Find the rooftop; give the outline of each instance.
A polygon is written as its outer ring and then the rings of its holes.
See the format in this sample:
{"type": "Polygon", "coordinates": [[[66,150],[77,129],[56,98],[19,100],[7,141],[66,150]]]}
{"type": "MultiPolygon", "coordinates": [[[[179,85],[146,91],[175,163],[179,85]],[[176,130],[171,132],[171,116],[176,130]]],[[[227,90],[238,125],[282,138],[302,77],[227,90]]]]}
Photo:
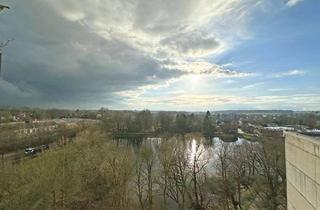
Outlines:
{"type": "MultiPolygon", "coordinates": [[[[313,141],[317,140],[315,141],[320,141],[320,134],[316,135],[310,135],[306,133],[301,133],[290,131],[286,131],[285,133],[286,137],[287,135],[294,136],[300,138],[306,139],[309,140],[313,141]]],[[[320,142],[316,142],[318,143],[320,142]]]]}

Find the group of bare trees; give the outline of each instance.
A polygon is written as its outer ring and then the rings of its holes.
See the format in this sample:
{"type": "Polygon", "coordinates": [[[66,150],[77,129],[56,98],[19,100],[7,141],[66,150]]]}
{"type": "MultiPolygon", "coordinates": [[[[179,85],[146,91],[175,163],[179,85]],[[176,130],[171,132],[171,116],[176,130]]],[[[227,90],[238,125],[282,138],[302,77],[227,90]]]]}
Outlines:
{"type": "Polygon", "coordinates": [[[255,143],[224,143],[216,140],[212,145],[207,139],[199,138],[173,138],[158,140],[152,143],[151,139],[147,140],[138,147],[132,147],[125,144],[115,144],[101,131],[96,128],[91,128],[83,131],[77,136],[74,142],[62,148],[46,152],[35,158],[16,163],[2,161],[0,169],[0,209],[135,209],[149,210],[154,209],[177,209],[182,210],[193,209],[197,210],[214,209],[232,210],[245,209],[285,209],[285,176],[282,141],[269,139],[255,143]]]}
{"type": "Polygon", "coordinates": [[[141,149],[136,160],[136,179],[135,183],[137,196],[140,204],[140,209],[177,209],[181,210],[186,209],[206,209],[205,190],[203,190],[206,174],[206,167],[210,158],[204,158],[204,151],[199,144],[196,147],[193,154],[187,153],[187,145],[176,139],[169,139],[171,140],[160,143],[158,152],[156,154],[149,148],[145,147],[141,149]]]}
{"type": "Polygon", "coordinates": [[[144,147],[138,155],[136,166],[136,192],[139,199],[140,209],[193,209],[197,210],[212,209],[236,210],[245,209],[286,209],[286,195],[283,139],[265,139],[260,142],[252,143],[248,142],[236,143],[225,143],[218,141],[212,151],[204,146],[203,142],[192,140],[192,143],[196,142],[192,147],[192,151],[190,151],[189,142],[185,142],[178,139],[170,139],[159,144],[159,151],[155,154],[150,148],[144,147]]]}
{"type": "Polygon", "coordinates": [[[272,210],[281,209],[286,209],[286,186],[284,148],[284,143],[282,139],[264,139],[259,142],[253,143],[231,144],[223,143],[220,147],[217,153],[218,159],[216,163],[218,165],[217,169],[220,176],[216,177],[219,181],[218,187],[215,189],[220,198],[223,209],[247,209],[250,207],[256,209],[268,209],[272,210]]]}
{"type": "MultiPolygon", "coordinates": [[[[105,128],[112,132],[125,132],[129,133],[148,132],[152,132],[158,134],[178,134],[183,136],[188,133],[199,132],[203,132],[203,126],[209,124],[209,129],[213,127],[211,119],[203,124],[204,117],[200,115],[192,114],[194,113],[189,114],[181,112],[168,112],[162,111],[157,113],[153,113],[148,110],[143,110],[138,112],[128,111],[111,111],[104,113],[102,120],[105,128]]],[[[208,127],[205,128],[208,130],[208,127]]]]}

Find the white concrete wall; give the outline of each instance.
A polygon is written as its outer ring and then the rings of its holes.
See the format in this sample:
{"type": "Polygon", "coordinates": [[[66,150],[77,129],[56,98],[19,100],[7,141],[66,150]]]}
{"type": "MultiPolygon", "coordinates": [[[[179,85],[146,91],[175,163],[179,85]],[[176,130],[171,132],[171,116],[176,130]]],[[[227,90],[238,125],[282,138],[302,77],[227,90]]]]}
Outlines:
{"type": "Polygon", "coordinates": [[[287,194],[288,210],[320,210],[320,142],[320,138],[315,138],[303,135],[290,132],[286,132],[286,141],[285,145],[286,155],[286,164],[287,186],[287,194]]]}

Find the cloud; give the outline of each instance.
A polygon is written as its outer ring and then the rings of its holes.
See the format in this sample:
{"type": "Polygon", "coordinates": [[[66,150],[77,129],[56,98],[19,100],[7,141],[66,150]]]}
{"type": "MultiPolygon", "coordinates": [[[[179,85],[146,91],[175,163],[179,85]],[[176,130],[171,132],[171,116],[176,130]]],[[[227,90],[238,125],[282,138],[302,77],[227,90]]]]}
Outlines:
{"type": "Polygon", "coordinates": [[[287,5],[288,7],[292,7],[295,6],[299,3],[303,1],[304,0],[287,0],[286,6],[287,5]]]}
{"type": "Polygon", "coordinates": [[[222,66],[210,63],[203,60],[194,60],[190,61],[186,60],[169,60],[163,63],[164,67],[168,68],[169,69],[177,69],[188,74],[203,74],[212,75],[212,76],[221,78],[228,77],[246,77],[253,76],[256,74],[249,72],[245,72],[235,71],[225,68],[222,66]]]}
{"type": "MultiPolygon", "coordinates": [[[[32,97],[32,96],[37,94],[36,92],[29,87],[28,87],[24,84],[20,84],[16,85],[6,81],[0,78],[0,95],[9,94],[6,96],[11,97],[24,97],[22,98],[32,97]]],[[[7,98],[2,98],[3,101],[7,101],[9,99],[7,98]]]]}
{"type": "Polygon", "coordinates": [[[253,89],[258,87],[266,83],[262,82],[258,82],[260,83],[254,83],[247,85],[246,85],[240,88],[243,90],[253,89]]]}
{"type": "Polygon", "coordinates": [[[320,94],[296,94],[281,96],[283,95],[274,95],[252,96],[227,95],[215,94],[198,94],[178,93],[174,93],[166,96],[156,97],[156,96],[141,98],[140,97],[138,102],[134,97],[129,100],[129,104],[136,107],[138,105],[142,109],[147,105],[145,104],[152,105],[155,107],[162,107],[166,106],[171,107],[175,107],[176,110],[199,110],[199,106],[204,111],[210,109],[226,109],[226,107],[230,107],[232,109],[238,109],[242,107],[247,107],[251,109],[287,109],[300,110],[302,106],[306,110],[317,110],[320,103],[320,94]],[[305,104],[305,101],[308,101],[308,104],[305,104]]]}
{"type": "Polygon", "coordinates": [[[282,72],[271,75],[271,77],[276,78],[286,77],[291,76],[301,76],[306,74],[307,72],[302,70],[294,69],[296,70],[291,70],[284,72],[282,72]]]}
{"type": "Polygon", "coordinates": [[[268,89],[268,91],[273,92],[281,92],[288,91],[292,91],[295,89],[289,88],[270,88],[272,89],[268,89]]]}
{"type": "Polygon", "coordinates": [[[176,52],[178,55],[192,57],[202,57],[216,52],[220,50],[223,48],[220,43],[218,42],[214,36],[210,35],[205,36],[200,33],[194,32],[196,33],[185,34],[181,34],[161,40],[160,44],[167,46],[172,50],[176,52]]]}
{"type": "Polygon", "coordinates": [[[173,1],[169,0],[140,0],[134,1],[120,0],[107,0],[94,2],[86,0],[80,6],[76,0],[69,0],[67,5],[63,0],[54,1],[46,0],[57,12],[70,21],[78,22],[89,28],[91,31],[108,40],[116,39],[126,43],[137,50],[152,57],[157,60],[172,58],[183,60],[187,57],[201,57],[224,51],[229,48],[235,38],[242,38],[246,25],[246,19],[251,8],[255,5],[253,0],[246,0],[241,2],[236,0],[225,1],[221,0],[177,0],[173,1]],[[227,25],[230,27],[221,27],[221,25],[227,25]],[[82,7],[87,4],[91,7],[82,7]]]}
{"type": "Polygon", "coordinates": [[[217,55],[231,48],[235,43],[248,35],[247,26],[247,20],[250,15],[251,10],[256,9],[256,0],[246,0],[242,1],[234,0],[227,1],[223,0],[109,0],[94,1],[90,0],[83,0],[80,5],[79,0],[34,0],[32,4],[26,1],[10,0],[12,10],[0,18],[1,26],[0,31],[4,38],[16,38],[4,53],[3,77],[7,82],[6,87],[0,91],[0,97],[7,100],[0,100],[0,105],[9,105],[75,107],[91,108],[106,105],[115,106],[124,99],[116,93],[139,89],[146,91],[152,88],[164,85],[189,74],[204,74],[214,77],[246,77],[254,75],[243,70],[230,69],[226,66],[220,66],[207,57],[217,55]]]}

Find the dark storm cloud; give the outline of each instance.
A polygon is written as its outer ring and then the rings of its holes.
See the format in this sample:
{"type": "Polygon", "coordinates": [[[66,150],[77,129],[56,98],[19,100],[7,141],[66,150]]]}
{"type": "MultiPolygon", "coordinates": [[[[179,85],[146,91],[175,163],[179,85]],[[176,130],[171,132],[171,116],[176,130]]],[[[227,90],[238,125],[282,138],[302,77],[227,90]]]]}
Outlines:
{"type": "Polygon", "coordinates": [[[181,75],[183,73],[173,70],[169,71],[160,66],[158,62],[135,49],[115,37],[109,40],[104,39],[84,27],[79,23],[70,22],[59,16],[43,3],[33,4],[22,3],[13,4],[11,12],[1,16],[1,25],[5,26],[0,28],[1,38],[12,38],[16,39],[5,51],[4,80],[0,80],[0,105],[22,105],[55,106],[95,106],[106,103],[112,103],[113,93],[147,84],[155,83],[163,80],[181,75]]]}

